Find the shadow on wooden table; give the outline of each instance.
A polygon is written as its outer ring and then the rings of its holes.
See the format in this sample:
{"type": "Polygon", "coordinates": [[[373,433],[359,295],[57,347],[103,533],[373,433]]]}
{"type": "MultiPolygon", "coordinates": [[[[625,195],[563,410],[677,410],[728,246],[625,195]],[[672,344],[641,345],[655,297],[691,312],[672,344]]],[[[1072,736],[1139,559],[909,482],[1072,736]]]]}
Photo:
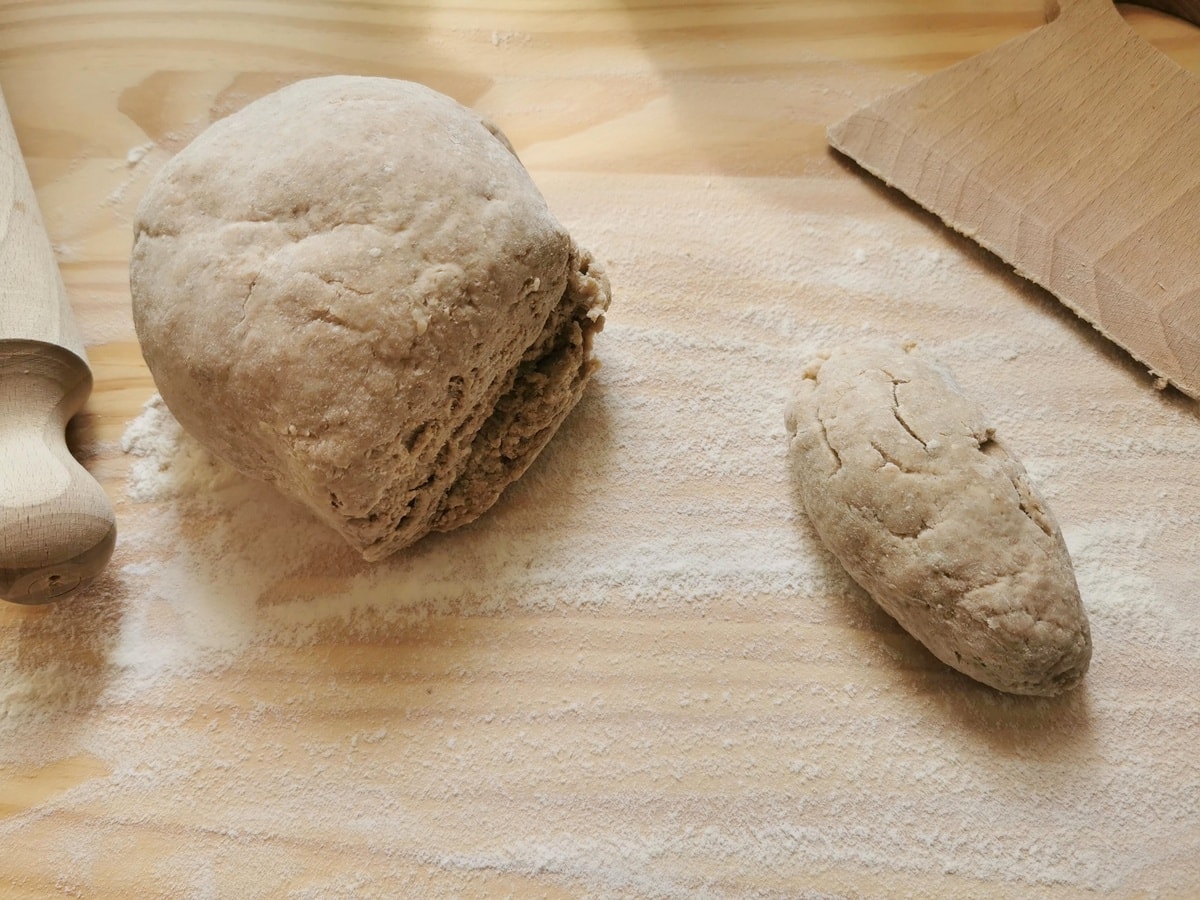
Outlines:
{"type": "Polygon", "coordinates": [[[1079,687],[1056,698],[1018,696],[1004,693],[976,681],[941,662],[896,622],[852,579],[833,554],[823,545],[805,512],[798,485],[793,478],[792,495],[798,526],[824,576],[820,581],[827,586],[824,608],[854,650],[847,648],[846,656],[877,670],[887,670],[898,690],[909,691],[916,715],[937,721],[937,728],[947,727],[998,755],[1047,760],[1086,754],[1093,738],[1087,676],[1079,687]]]}
{"type": "MultiPolygon", "coordinates": [[[[274,54],[269,66],[233,73],[228,67],[194,68],[158,68],[121,92],[117,109],[140,128],[148,139],[171,154],[179,151],[207,126],[267,94],[302,79],[343,74],[397,78],[420,82],[451,96],[470,107],[493,86],[493,77],[464,69],[459,59],[442,49],[438,31],[429,21],[434,11],[418,5],[382,4],[362,11],[331,6],[312,17],[298,16],[286,53],[274,54]]],[[[229,13],[230,27],[249,36],[259,34],[261,17],[251,15],[239,26],[237,13],[229,13]]]]}
{"type": "Polygon", "coordinates": [[[873,177],[854,161],[829,147],[827,153],[841,171],[860,179],[880,201],[938,231],[953,250],[989,272],[991,276],[1003,282],[1011,294],[1019,295],[1027,304],[1071,331],[1079,341],[1117,370],[1146,394],[1181,411],[1200,418],[1200,404],[1173,387],[1155,391],[1154,377],[1145,366],[1135,360],[1123,349],[1062,303],[1050,292],[1017,274],[1009,264],[971,239],[943,225],[938,216],[922,207],[901,191],[873,177]]]}
{"type": "Polygon", "coordinates": [[[1080,685],[1057,698],[1029,697],[1006,694],[977,683],[957,672],[947,671],[941,683],[954,682],[927,690],[924,695],[931,705],[957,725],[960,731],[986,747],[995,755],[1043,760],[1089,756],[1094,743],[1094,731],[1087,675],[1080,685]]]}
{"type": "Polygon", "coordinates": [[[1093,734],[1087,676],[1081,686],[1057,698],[1028,697],[1006,694],[977,682],[945,665],[877,606],[867,593],[852,582],[833,556],[821,548],[822,565],[829,568],[829,584],[844,583],[846,590],[839,596],[828,596],[828,607],[834,618],[843,619],[845,639],[859,646],[854,657],[871,660],[874,668],[888,668],[898,689],[911,692],[914,708],[998,755],[1049,759],[1078,755],[1092,744],[1093,734]]]}
{"type": "Polygon", "coordinates": [[[408,641],[438,616],[499,616],[526,602],[525,590],[545,591],[577,557],[581,520],[588,514],[581,500],[608,469],[607,459],[613,447],[610,416],[602,382],[597,379],[525,475],[507,489],[495,506],[473,523],[449,533],[432,534],[381,562],[367,563],[332,530],[304,508],[264,485],[229,471],[214,489],[158,502],[162,520],[137,538],[156,580],[145,588],[170,584],[181,648],[201,655],[221,648],[206,636],[227,634],[229,646],[284,645],[315,641],[343,643],[408,641]]]}
{"type": "Polygon", "coordinates": [[[641,120],[643,128],[668,116],[671,128],[652,140],[639,140],[621,149],[632,156],[625,160],[626,168],[672,174],[746,177],[746,188],[771,193],[769,178],[827,174],[831,167],[823,152],[827,125],[911,79],[907,73],[840,59],[829,51],[828,38],[838,39],[836,33],[818,34],[832,16],[795,17],[795,9],[757,7],[741,13],[733,6],[690,7],[622,0],[627,26],[652,66],[665,95],[652,101],[641,120]]]}

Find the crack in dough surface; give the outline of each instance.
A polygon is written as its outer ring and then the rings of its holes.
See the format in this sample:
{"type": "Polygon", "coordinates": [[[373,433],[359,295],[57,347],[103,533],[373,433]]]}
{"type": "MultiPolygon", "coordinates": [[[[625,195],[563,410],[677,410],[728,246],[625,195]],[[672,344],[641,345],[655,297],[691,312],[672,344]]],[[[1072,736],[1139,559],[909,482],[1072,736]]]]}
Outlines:
{"type": "Polygon", "coordinates": [[[911,350],[872,347],[860,350],[840,349],[816,359],[806,368],[786,415],[792,468],[806,510],[821,537],[851,575],[893,617],[942,661],[991,686],[1014,693],[1054,695],[1075,685],[1087,670],[1091,653],[1090,632],[1062,534],[1019,463],[1002,447],[978,406],[966,398],[947,375],[911,350]]]}

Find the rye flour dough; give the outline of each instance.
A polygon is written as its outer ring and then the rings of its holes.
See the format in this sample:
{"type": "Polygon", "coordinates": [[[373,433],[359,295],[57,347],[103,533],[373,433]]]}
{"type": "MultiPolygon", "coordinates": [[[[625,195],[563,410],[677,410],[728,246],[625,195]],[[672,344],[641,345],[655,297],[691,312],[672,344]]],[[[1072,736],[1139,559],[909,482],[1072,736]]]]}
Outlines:
{"type": "Polygon", "coordinates": [[[791,438],[791,460],[805,508],[821,538],[852,576],[900,624],[945,663],[986,684],[1017,694],[1055,695],[1075,685],[1087,670],[1091,655],[1090,631],[1062,534],[1019,463],[999,444],[978,406],[963,395],[946,375],[910,349],[841,349],[813,361],[805,371],[785,418],[791,438]]]}
{"type": "Polygon", "coordinates": [[[557,223],[507,141],[491,123],[446,97],[417,84],[384,78],[330,77],[297,82],[212,125],[158,173],[138,210],[131,267],[134,320],[145,358],[167,406],[191,435],[236,468],[303,502],[371,560],[381,559],[433,530],[448,530],[476,519],[528,467],[579,398],[594,367],[589,348],[609,303],[609,285],[599,266],[557,223]]]}

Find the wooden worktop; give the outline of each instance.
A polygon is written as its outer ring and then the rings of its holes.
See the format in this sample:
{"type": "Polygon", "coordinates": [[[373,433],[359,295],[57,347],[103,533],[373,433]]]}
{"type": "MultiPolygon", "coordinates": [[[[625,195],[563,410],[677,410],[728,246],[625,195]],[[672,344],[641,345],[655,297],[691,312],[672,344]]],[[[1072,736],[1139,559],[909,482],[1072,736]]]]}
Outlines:
{"type": "MultiPolygon", "coordinates": [[[[0,896],[158,896],[1200,896],[1200,414],[1049,297],[826,149],[824,127],[884,92],[1040,25],[1041,0],[650,3],[637,0],[340,3],[330,0],[28,0],[0,3],[0,79],[97,379],[93,396],[71,432],[72,444],[114,499],[122,538],[109,573],[90,593],[53,608],[0,607],[0,896]],[[364,568],[270,491],[223,478],[209,496],[133,496],[121,439],[154,390],[131,328],[127,268],[133,212],[153,172],[210,122],[295,79],[334,72],[417,79],[485,112],[504,128],[558,216],[608,267],[615,299],[596,352],[605,364],[580,408],[524,481],[485,520],[378,568],[364,568]],[[860,335],[920,341],[988,408],[1053,505],[1075,560],[1097,647],[1085,686],[1057,701],[1003,697],[945,669],[869,604],[818,545],[789,491],[781,409],[788,381],[810,348],[860,335]],[[669,436],[654,429],[680,421],[694,430],[669,436]]],[[[1175,61],[1200,73],[1200,31],[1137,8],[1126,17],[1175,61]]]]}

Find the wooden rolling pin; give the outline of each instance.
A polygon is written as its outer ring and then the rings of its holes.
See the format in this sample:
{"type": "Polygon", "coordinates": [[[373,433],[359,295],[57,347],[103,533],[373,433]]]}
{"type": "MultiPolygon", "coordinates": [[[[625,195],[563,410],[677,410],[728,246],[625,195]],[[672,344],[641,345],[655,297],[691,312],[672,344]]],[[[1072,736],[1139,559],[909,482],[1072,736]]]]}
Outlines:
{"type": "Polygon", "coordinates": [[[106,566],[115,545],[116,529],[112,507],[100,485],[69,453],[65,436],[67,423],[89,398],[93,382],[81,337],[75,328],[66,294],[40,214],[7,109],[0,94],[0,598],[20,603],[43,603],[63,597],[91,581],[106,566]]]}

